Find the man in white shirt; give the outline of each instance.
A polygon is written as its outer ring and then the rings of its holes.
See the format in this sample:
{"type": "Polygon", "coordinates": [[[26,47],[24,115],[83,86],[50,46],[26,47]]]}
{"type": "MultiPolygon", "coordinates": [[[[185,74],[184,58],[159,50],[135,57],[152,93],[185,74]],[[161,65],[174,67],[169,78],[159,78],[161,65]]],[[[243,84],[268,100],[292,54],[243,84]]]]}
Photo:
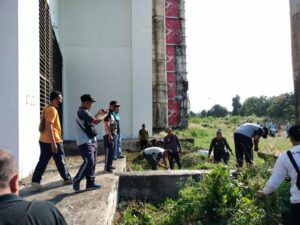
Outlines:
{"type": "Polygon", "coordinates": [[[152,170],[157,170],[157,166],[159,166],[165,169],[168,169],[167,163],[166,159],[167,160],[169,155],[167,150],[164,149],[159,147],[147,147],[143,152],[143,154],[145,158],[151,166],[152,170]],[[163,158],[163,163],[164,165],[161,164],[160,161],[161,158],[163,158]]]}
{"type": "MultiPolygon", "coordinates": [[[[296,185],[297,177],[297,173],[293,165],[286,152],[283,152],[278,158],[273,169],[272,175],[262,191],[256,191],[256,195],[259,199],[275,191],[288,174],[291,178],[291,186],[290,190],[291,198],[290,196],[291,208],[291,224],[294,225],[299,224],[300,218],[300,191],[296,185]]],[[[288,133],[291,142],[294,146],[288,151],[290,151],[299,169],[300,167],[300,125],[295,125],[290,128],[288,133]]]]}

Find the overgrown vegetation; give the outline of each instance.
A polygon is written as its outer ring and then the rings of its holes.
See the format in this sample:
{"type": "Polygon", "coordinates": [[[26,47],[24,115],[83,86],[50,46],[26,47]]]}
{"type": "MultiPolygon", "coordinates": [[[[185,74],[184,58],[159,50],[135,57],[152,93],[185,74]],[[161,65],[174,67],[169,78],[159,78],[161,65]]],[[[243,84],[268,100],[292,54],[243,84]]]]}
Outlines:
{"type": "Polygon", "coordinates": [[[129,206],[123,213],[123,216],[114,224],[120,224],[127,225],[131,224],[140,225],[152,224],[163,225],[184,225],[188,224],[193,225],[263,225],[271,225],[284,224],[288,221],[289,209],[289,191],[290,183],[286,181],[279,187],[278,191],[264,199],[260,200],[255,197],[255,192],[264,185],[270,174],[268,167],[264,164],[259,164],[244,171],[241,175],[236,178],[232,177],[228,169],[220,165],[215,168],[210,174],[205,176],[201,182],[195,182],[191,180],[184,186],[180,192],[180,196],[177,201],[169,199],[160,205],[153,205],[149,203],[131,202],[129,206]]]}
{"type": "MultiPolygon", "coordinates": [[[[230,117],[220,118],[207,117],[205,118],[190,118],[189,123],[189,128],[184,130],[175,130],[176,134],[181,137],[194,138],[196,143],[183,143],[183,153],[181,157],[182,165],[184,169],[212,169],[212,172],[204,177],[202,181],[197,183],[191,180],[181,189],[179,199],[175,200],[169,199],[160,205],[155,205],[145,202],[132,202],[126,203],[127,207],[122,208],[119,212],[120,217],[115,220],[115,224],[120,224],[127,225],[131,224],[140,225],[153,224],[178,225],[182,224],[193,225],[259,225],[269,225],[286,224],[288,220],[289,210],[289,193],[290,183],[287,181],[283,182],[277,191],[264,199],[256,199],[255,192],[263,187],[270,176],[270,169],[273,167],[274,161],[265,161],[260,159],[255,152],[255,163],[253,167],[244,169],[238,178],[230,176],[230,169],[235,169],[235,156],[230,157],[230,161],[229,166],[219,165],[213,164],[211,160],[208,160],[206,155],[199,154],[197,150],[204,149],[208,149],[211,140],[214,136],[217,128],[223,129],[223,133],[232,149],[234,150],[233,137],[233,132],[238,125],[245,122],[264,122],[265,119],[252,116],[247,117],[235,116],[230,117]]],[[[276,154],[291,147],[291,145],[284,132],[274,137],[260,140],[260,152],[264,152],[272,154],[276,154]]],[[[127,167],[133,170],[147,170],[151,169],[141,154],[132,153],[127,155],[127,167]]]]}

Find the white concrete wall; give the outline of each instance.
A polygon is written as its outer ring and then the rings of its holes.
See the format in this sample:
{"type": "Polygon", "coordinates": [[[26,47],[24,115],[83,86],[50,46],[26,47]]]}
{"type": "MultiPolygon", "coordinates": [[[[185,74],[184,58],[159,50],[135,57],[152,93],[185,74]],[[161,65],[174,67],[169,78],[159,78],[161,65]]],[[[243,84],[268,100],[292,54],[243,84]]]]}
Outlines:
{"type": "Polygon", "coordinates": [[[38,139],[39,107],[39,41],[38,18],[38,10],[39,2],[36,0],[20,1],[14,0],[0,0],[0,28],[1,32],[0,39],[0,75],[1,77],[0,88],[3,94],[0,97],[1,108],[0,109],[1,120],[0,127],[0,148],[4,148],[12,151],[19,161],[20,172],[22,176],[28,175],[34,167],[39,155],[38,139]]]}
{"type": "Polygon", "coordinates": [[[19,145],[18,141],[19,137],[18,128],[18,79],[18,0],[0,0],[0,28],[1,32],[0,37],[0,74],[1,80],[0,85],[0,89],[2,93],[0,96],[0,105],[1,103],[0,112],[1,117],[0,130],[0,148],[4,148],[13,152],[16,157],[18,157],[18,149],[19,145]]]}
{"type": "Polygon", "coordinates": [[[20,172],[23,176],[26,175],[33,170],[38,160],[40,152],[38,140],[39,140],[39,134],[38,127],[40,119],[40,113],[39,70],[39,0],[19,0],[18,13],[18,59],[19,76],[18,81],[18,97],[19,111],[18,115],[19,127],[19,164],[20,172]]]}
{"type": "Polygon", "coordinates": [[[138,137],[138,132],[141,128],[141,124],[145,124],[150,133],[149,135],[152,135],[152,73],[152,0],[146,0],[142,1],[138,0],[132,0],[132,106],[133,110],[132,117],[132,137],[138,137]]]}
{"type": "MultiPolygon", "coordinates": [[[[135,1],[129,0],[66,0],[59,2],[58,30],[60,45],[63,57],[63,74],[64,116],[63,120],[65,140],[75,140],[75,120],[77,108],[80,104],[80,95],[87,93],[93,95],[97,101],[94,105],[92,110],[94,114],[99,108],[107,108],[110,100],[118,100],[121,105],[121,127],[123,138],[137,137],[138,130],[144,121],[149,127],[152,122],[152,44],[151,40],[152,36],[152,0],[135,1]]],[[[102,139],[102,128],[101,124],[98,128],[99,133],[98,137],[102,139]]]]}

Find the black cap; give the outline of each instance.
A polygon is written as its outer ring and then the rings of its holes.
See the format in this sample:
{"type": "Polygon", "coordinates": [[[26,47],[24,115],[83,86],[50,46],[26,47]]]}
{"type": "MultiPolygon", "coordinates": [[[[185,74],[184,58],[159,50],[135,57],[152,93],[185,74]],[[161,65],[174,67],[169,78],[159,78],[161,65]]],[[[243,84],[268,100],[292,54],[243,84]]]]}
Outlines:
{"type": "Polygon", "coordinates": [[[92,102],[96,102],[91,96],[90,94],[85,94],[80,97],[81,98],[81,102],[88,101],[92,102]]]}
{"type": "Polygon", "coordinates": [[[119,101],[114,101],[114,100],[110,102],[109,105],[120,106],[118,102],[119,101]]]}

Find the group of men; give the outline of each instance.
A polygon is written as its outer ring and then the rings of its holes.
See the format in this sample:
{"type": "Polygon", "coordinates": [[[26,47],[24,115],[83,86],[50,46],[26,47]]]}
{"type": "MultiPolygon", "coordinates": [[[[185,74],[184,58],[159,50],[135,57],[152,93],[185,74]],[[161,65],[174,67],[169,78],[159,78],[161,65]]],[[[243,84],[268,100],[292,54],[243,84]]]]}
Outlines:
{"type": "MultiPolygon", "coordinates": [[[[97,152],[97,140],[94,126],[103,121],[104,135],[105,159],[105,172],[112,173],[113,168],[112,163],[114,159],[123,158],[120,146],[121,139],[119,110],[120,106],[115,100],[110,102],[108,111],[101,109],[95,115],[91,115],[90,110],[95,101],[89,94],[81,95],[81,105],[77,112],[76,125],[76,142],[83,158],[83,162],[76,176],[72,179],[68,171],[65,160],[61,127],[58,114],[56,109],[62,104],[63,98],[60,92],[55,91],[50,94],[50,104],[43,110],[40,128],[41,135],[39,140],[40,148],[40,156],[32,177],[32,190],[34,191],[43,189],[40,183],[43,174],[51,157],[53,157],[64,184],[73,184],[73,188],[75,192],[80,191],[80,181],[86,177],[86,189],[92,189],[102,187],[95,182],[95,172],[97,152]]],[[[16,224],[21,221],[24,224],[66,224],[65,220],[61,214],[53,204],[48,202],[34,202],[26,201],[19,197],[19,179],[17,162],[14,156],[10,153],[4,150],[0,150],[0,224],[16,224]]],[[[293,147],[279,156],[275,164],[272,175],[263,190],[257,191],[256,196],[261,198],[275,191],[288,174],[291,178],[291,185],[290,194],[292,224],[298,224],[300,218],[300,125],[296,125],[289,128],[288,135],[293,147]]],[[[237,161],[237,168],[242,167],[245,159],[246,163],[251,165],[253,162],[253,144],[255,152],[259,150],[258,146],[260,137],[266,138],[269,130],[253,123],[245,123],[238,127],[234,133],[235,152],[237,161]]],[[[144,156],[154,170],[159,166],[168,169],[167,159],[172,170],[175,162],[180,170],[181,167],[180,159],[181,149],[181,145],[176,135],[174,135],[170,127],[167,131],[167,135],[164,139],[164,148],[157,147],[155,141],[151,147],[146,148],[143,152],[144,156]],[[164,164],[159,164],[162,157],[164,164]]],[[[221,130],[217,130],[216,139],[213,139],[211,147],[217,146],[221,143],[231,150],[229,146],[222,136],[221,130]]],[[[221,156],[216,156],[219,161],[221,156]]],[[[145,130],[145,126],[141,129],[145,130]]]]}
{"type": "MultiPolygon", "coordinates": [[[[143,151],[144,158],[145,158],[150,165],[152,169],[153,170],[157,170],[157,166],[159,166],[165,169],[169,169],[168,165],[167,164],[167,159],[168,161],[170,166],[170,170],[174,168],[174,159],[176,163],[179,170],[180,169],[181,169],[180,155],[182,151],[182,149],[181,144],[178,138],[173,132],[172,128],[168,128],[167,130],[167,134],[164,138],[163,143],[163,148],[158,146],[158,143],[154,138],[151,145],[153,146],[147,148],[148,144],[148,140],[147,139],[146,147],[143,151]],[[163,164],[160,163],[160,159],[163,159],[163,164]]],[[[142,129],[145,129],[144,124],[143,127],[140,131],[140,134],[142,129]]]]}
{"type": "Polygon", "coordinates": [[[115,168],[113,165],[113,159],[124,158],[122,154],[121,145],[120,119],[119,112],[120,106],[117,101],[111,101],[108,110],[101,109],[93,116],[90,111],[95,101],[90,94],[85,94],[80,97],[81,105],[77,111],[76,122],[76,142],[82,157],[83,161],[76,176],[72,179],[67,167],[64,154],[62,132],[57,108],[62,104],[63,98],[61,93],[57,91],[53,91],[50,95],[50,104],[43,109],[40,130],[40,137],[39,141],[40,145],[40,157],[32,177],[31,191],[38,191],[43,189],[42,185],[40,183],[50,158],[53,157],[54,161],[63,180],[64,185],[72,184],[75,192],[80,192],[80,183],[82,179],[86,178],[86,189],[100,188],[102,185],[95,183],[95,173],[97,153],[98,146],[97,143],[95,124],[96,125],[103,121],[105,160],[105,166],[104,171],[111,174],[115,168]]]}

